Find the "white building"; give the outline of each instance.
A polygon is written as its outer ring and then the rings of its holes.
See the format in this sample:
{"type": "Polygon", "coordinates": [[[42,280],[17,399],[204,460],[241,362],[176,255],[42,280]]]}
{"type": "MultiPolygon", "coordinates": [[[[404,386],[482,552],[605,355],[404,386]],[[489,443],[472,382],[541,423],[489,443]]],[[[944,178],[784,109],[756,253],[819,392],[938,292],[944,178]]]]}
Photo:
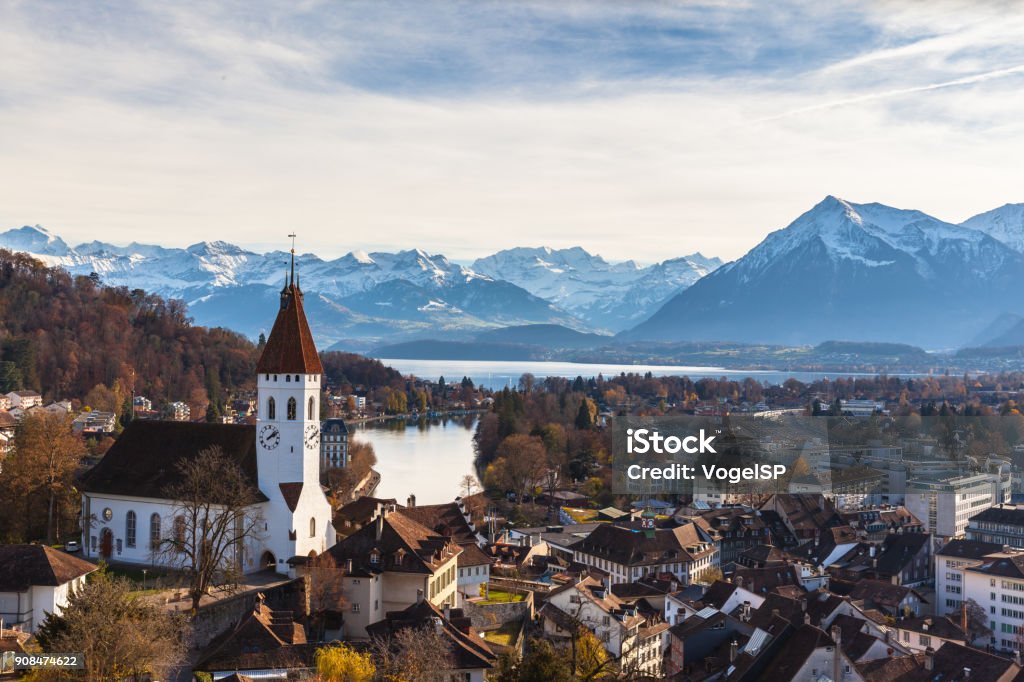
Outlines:
{"type": "Polygon", "coordinates": [[[935,552],[935,586],[934,607],[937,615],[957,614],[961,608],[964,598],[964,572],[966,568],[979,566],[987,555],[1002,551],[1003,547],[1000,545],[972,540],[954,539],[935,552]]]}
{"type": "Polygon", "coordinates": [[[1009,482],[1004,489],[1000,473],[977,473],[962,475],[953,475],[941,478],[915,478],[907,482],[906,508],[922,522],[926,531],[940,538],[949,539],[963,536],[970,518],[995,504],[1009,500],[1009,482]]]}
{"type": "Polygon", "coordinates": [[[25,390],[20,391],[13,391],[6,394],[7,399],[10,401],[10,409],[19,408],[23,410],[27,410],[33,407],[42,406],[43,400],[41,395],[35,391],[25,390]]]}
{"type": "Polygon", "coordinates": [[[0,619],[5,627],[21,629],[26,632],[34,632],[43,622],[47,613],[62,614],[71,594],[83,585],[88,574],[97,570],[97,566],[71,555],[44,545],[0,545],[0,619]]]}
{"type": "Polygon", "coordinates": [[[328,551],[334,565],[343,570],[342,587],[348,607],[345,617],[345,636],[362,640],[368,636],[367,627],[384,619],[388,611],[398,611],[424,600],[439,608],[458,606],[458,558],[463,550],[452,538],[443,536],[415,521],[401,511],[389,512],[385,507],[372,523],[346,537],[328,551]]]}
{"type": "Polygon", "coordinates": [[[576,583],[568,583],[549,592],[546,602],[540,611],[545,636],[556,640],[570,637],[577,627],[582,626],[590,630],[604,646],[611,656],[618,660],[619,666],[625,673],[639,673],[660,678],[662,666],[662,634],[668,627],[667,623],[649,624],[635,606],[621,601],[600,581],[588,577],[576,583]]]}
{"type": "Polygon", "coordinates": [[[700,580],[705,573],[719,566],[719,550],[712,538],[696,524],[689,523],[673,528],[639,530],[603,523],[586,537],[572,546],[575,561],[608,574],[612,583],[633,582],[648,575],[659,576],[670,573],[683,587],[700,580]]]}
{"type": "Polygon", "coordinates": [[[259,501],[253,505],[247,518],[260,521],[257,533],[230,558],[245,573],[269,568],[282,573],[331,547],[335,541],[331,509],[319,483],[319,396],[323,371],[303,309],[303,294],[295,282],[294,274],[280,294],[280,309],[257,366],[258,417],[256,425],[242,425],[140,420],[132,421],[97,466],[87,474],[82,486],[83,552],[88,558],[107,558],[129,563],[174,565],[174,559],[153,549],[182,528],[181,509],[165,492],[179,477],[179,464],[214,446],[236,461],[259,493],[259,501]]]}
{"type": "Polygon", "coordinates": [[[987,614],[992,635],[989,642],[995,649],[1007,653],[1013,653],[1024,650],[1024,551],[1010,550],[986,555],[979,565],[964,567],[963,595],[965,601],[971,599],[978,603],[987,614]]]}

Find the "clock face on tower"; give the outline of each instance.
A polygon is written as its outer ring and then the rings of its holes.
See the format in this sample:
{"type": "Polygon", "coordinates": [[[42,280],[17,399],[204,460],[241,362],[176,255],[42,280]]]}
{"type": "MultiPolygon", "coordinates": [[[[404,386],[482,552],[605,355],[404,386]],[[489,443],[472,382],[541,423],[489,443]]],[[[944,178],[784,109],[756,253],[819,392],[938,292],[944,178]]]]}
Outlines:
{"type": "Polygon", "coordinates": [[[307,427],[305,431],[305,443],[307,447],[312,448],[318,447],[320,439],[320,429],[318,425],[312,424],[307,427]]]}
{"type": "Polygon", "coordinates": [[[259,437],[259,442],[266,450],[273,450],[280,444],[280,433],[276,426],[272,425],[266,425],[260,430],[259,437]]]}

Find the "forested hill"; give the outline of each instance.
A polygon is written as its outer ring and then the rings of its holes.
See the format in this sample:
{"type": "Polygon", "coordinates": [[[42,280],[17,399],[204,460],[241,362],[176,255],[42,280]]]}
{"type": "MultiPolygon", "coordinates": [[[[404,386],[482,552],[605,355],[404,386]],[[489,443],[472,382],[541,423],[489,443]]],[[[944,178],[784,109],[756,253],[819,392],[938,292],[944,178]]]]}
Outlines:
{"type": "MultiPolygon", "coordinates": [[[[225,329],[194,326],[181,300],[166,300],[138,289],[104,286],[93,277],[73,276],[61,269],[48,267],[28,256],[0,249],[0,392],[29,388],[43,394],[45,401],[67,399],[96,400],[119,410],[133,393],[150,398],[156,406],[176,399],[194,404],[209,400],[219,404],[234,390],[253,387],[258,346],[240,334],[225,329]]],[[[323,358],[329,381],[383,385],[401,378],[398,373],[374,361],[350,354],[324,353],[323,358]]]]}

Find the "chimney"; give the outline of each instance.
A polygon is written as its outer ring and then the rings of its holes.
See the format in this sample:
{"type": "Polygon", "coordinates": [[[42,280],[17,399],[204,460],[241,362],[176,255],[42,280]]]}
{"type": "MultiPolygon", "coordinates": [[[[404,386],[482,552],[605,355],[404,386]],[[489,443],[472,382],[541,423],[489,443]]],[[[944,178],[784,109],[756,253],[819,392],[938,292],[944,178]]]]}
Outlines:
{"type": "Polygon", "coordinates": [[[417,589],[416,594],[416,603],[420,603],[423,601],[424,597],[424,590],[422,589],[417,589]]]}
{"type": "Polygon", "coordinates": [[[451,617],[451,609],[450,604],[446,603],[443,606],[443,615],[445,619],[450,621],[451,617]]]}
{"type": "Polygon", "coordinates": [[[934,656],[935,650],[931,647],[927,647],[925,650],[925,658],[924,665],[926,671],[932,671],[934,668],[934,656]]]}
{"type": "Polygon", "coordinates": [[[811,624],[811,616],[809,613],[805,613],[804,616],[804,624],[809,625],[811,624]]]}
{"type": "Polygon", "coordinates": [[[741,614],[741,619],[743,622],[747,622],[750,620],[751,610],[751,602],[748,600],[743,602],[741,614]]]}
{"type": "Polygon", "coordinates": [[[744,580],[744,577],[741,575],[737,575],[733,578],[735,583],[738,588],[742,588],[744,580]]]}
{"type": "Polygon", "coordinates": [[[729,654],[730,658],[730,662],[734,662],[737,656],[738,652],[738,642],[734,639],[730,646],[730,652],[729,654]]]}
{"type": "Polygon", "coordinates": [[[375,521],[375,537],[377,541],[381,540],[383,529],[384,515],[379,515],[375,521]]]}
{"type": "Polygon", "coordinates": [[[416,498],[415,494],[410,494],[407,499],[407,506],[413,509],[416,505],[416,498]]]}
{"type": "Polygon", "coordinates": [[[964,667],[963,670],[963,680],[967,680],[970,678],[971,674],[972,671],[970,667],[964,667]]]}
{"type": "Polygon", "coordinates": [[[869,556],[873,558],[874,556],[875,558],[876,550],[876,546],[872,544],[869,549],[869,556]]]}
{"type": "Polygon", "coordinates": [[[346,571],[349,575],[353,573],[353,559],[349,558],[346,562],[346,571]]]}
{"type": "Polygon", "coordinates": [[[830,634],[838,649],[841,645],[841,628],[837,625],[833,625],[830,629],[830,634]]]}

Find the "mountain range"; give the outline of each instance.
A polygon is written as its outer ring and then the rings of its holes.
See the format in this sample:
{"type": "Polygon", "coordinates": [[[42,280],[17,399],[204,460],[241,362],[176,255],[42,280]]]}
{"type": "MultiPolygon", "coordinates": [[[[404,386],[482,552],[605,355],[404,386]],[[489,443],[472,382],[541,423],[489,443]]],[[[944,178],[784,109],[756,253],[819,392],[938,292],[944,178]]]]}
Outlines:
{"type": "MultiPolygon", "coordinates": [[[[322,347],[334,346],[363,351],[383,341],[396,342],[441,335],[450,339],[472,340],[481,331],[523,325],[554,325],[571,330],[608,334],[628,328],[652,313],[668,298],[720,265],[720,260],[697,255],[644,267],[632,262],[612,264],[579,248],[556,250],[543,248],[503,250],[468,267],[418,249],[393,252],[352,252],[330,261],[309,253],[295,256],[315,335],[322,347]]],[[[0,233],[0,246],[33,254],[50,265],[58,265],[77,275],[98,274],[106,284],[140,289],[186,301],[197,324],[232,328],[253,337],[266,330],[266,305],[273,305],[291,255],[283,251],[260,254],[223,241],[202,242],[183,249],[136,243],[120,246],[98,241],[72,246],[41,226],[27,226],[0,233]]]]}
{"type": "Polygon", "coordinates": [[[742,258],[721,267],[671,299],[653,316],[621,336],[636,340],[716,340],[789,344],[815,343],[832,338],[910,343],[934,350],[963,345],[1000,315],[1024,312],[1024,304],[1011,295],[1024,276],[1024,222],[1020,205],[1009,205],[975,217],[956,226],[918,211],[898,209],[875,203],[856,204],[829,196],[783,229],[773,232],[742,258]]]}
{"type": "MultiPolygon", "coordinates": [[[[812,345],[833,339],[914,344],[928,350],[1024,344],[1024,301],[1013,295],[1024,276],[1024,204],[1008,204],[954,225],[923,213],[874,203],[856,204],[830,195],[785,227],[771,233],[743,257],[726,264],[698,253],[643,267],[631,261],[610,262],[583,249],[517,248],[500,251],[465,266],[421,250],[348,254],[330,261],[308,253],[296,257],[315,335],[322,346],[359,350],[426,339],[467,343],[552,345],[563,348],[618,346],[639,342],[731,342],[753,344],[812,345]]],[[[273,305],[290,255],[282,251],[259,254],[219,240],[177,249],[136,243],[121,247],[96,241],[72,247],[44,227],[21,227],[0,234],[0,246],[29,253],[77,274],[97,273],[106,283],[144,289],[186,301],[197,323],[230,327],[254,337],[266,328],[266,306],[273,305]]]]}

